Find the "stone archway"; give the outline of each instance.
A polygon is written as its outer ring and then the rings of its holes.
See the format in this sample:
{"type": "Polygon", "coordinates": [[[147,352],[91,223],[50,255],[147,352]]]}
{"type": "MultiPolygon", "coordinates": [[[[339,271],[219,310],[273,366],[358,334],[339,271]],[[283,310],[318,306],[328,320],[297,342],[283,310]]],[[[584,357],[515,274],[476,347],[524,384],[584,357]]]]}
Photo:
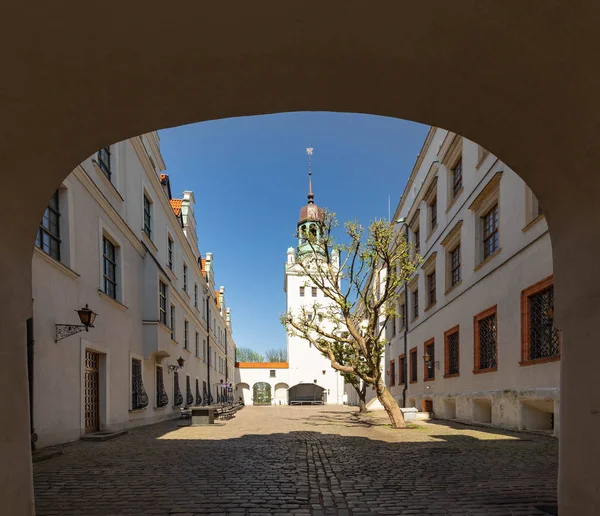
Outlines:
{"type": "Polygon", "coordinates": [[[289,389],[289,405],[321,405],[326,403],[326,392],[324,388],[314,383],[301,383],[295,385],[289,389]]]}
{"type": "Polygon", "coordinates": [[[274,391],[274,403],[277,405],[288,405],[288,393],[289,385],[284,382],[280,382],[275,384],[274,391]]]}
{"type": "Polygon", "coordinates": [[[596,237],[600,192],[598,130],[600,123],[599,71],[594,66],[600,35],[596,28],[600,5],[594,2],[533,0],[525,8],[520,0],[491,3],[466,0],[384,1],[375,8],[363,2],[320,4],[318,16],[304,6],[281,2],[187,5],[185,14],[156,0],[148,0],[141,11],[137,5],[108,0],[100,6],[68,0],[50,10],[45,3],[13,4],[3,15],[5,48],[18,43],[19,51],[5,55],[2,68],[10,79],[1,85],[3,137],[0,141],[0,167],[5,195],[0,208],[6,245],[0,249],[0,285],[4,294],[0,314],[0,389],[11,394],[12,416],[0,421],[1,450],[4,466],[0,467],[0,495],[9,514],[33,513],[25,357],[25,322],[31,313],[31,249],[37,225],[49,197],[74,166],[102,146],[154,129],[215,118],[299,110],[352,111],[398,117],[443,126],[482,144],[521,174],[544,206],[552,238],[557,299],[556,320],[567,342],[562,359],[560,479],[560,512],[587,515],[600,508],[600,396],[595,371],[600,351],[594,344],[599,311],[600,276],[596,273],[600,245],[596,237]],[[111,17],[111,36],[107,39],[104,23],[87,23],[104,17],[111,17]]]}
{"type": "Polygon", "coordinates": [[[270,384],[266,382],[256,382],[253,387],[253,405],[272,405],[272,389],[270,384]]]}
{"type": "Polygon", "coordinates": [[[241,382],[236,384],[236,391],[237,395],[235,401],[237,401],[241,398],[244,402],[245,405],[250,405],[252,402],[252,396],[249,384],[241,382]]]}

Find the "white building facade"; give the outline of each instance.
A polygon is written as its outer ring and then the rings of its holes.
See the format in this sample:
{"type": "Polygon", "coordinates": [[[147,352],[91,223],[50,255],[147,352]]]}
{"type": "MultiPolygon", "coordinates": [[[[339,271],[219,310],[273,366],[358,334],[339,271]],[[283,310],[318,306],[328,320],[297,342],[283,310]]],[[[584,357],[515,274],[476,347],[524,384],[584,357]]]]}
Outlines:
{"type": "MultiPolygon", "coordinates": [[[[331,363],[307,340],[301,337],[288,334],[286,343],[288,362],[283,364],[239,363],[237,371],[238,397],[243,397],[246,403],[262,403],[262,390],[269,384],[271,404],[281,404],[285,397],[285,404],[323,403],[328,404],[344,404],[344,378],[331,367],[331,363]],[[287,385],[287,394],[283,394],[284,385],[287,385]]],[[[301,208],[297,226],[298,242],[297,248],[290,247],[287,252],[284,274],[284,291],[286,295],[286,312],[298,313],[304,308],[310,310],[318,304],[318,311],[333,303],[317,286],[313,284],[296,261],[297,256],[310,251],[310,247],[302,235],[312,231],[319,232],[319,225],[323,220],[323,212],[314,202],[311,179],[309,181],[308,204],[301,208]]]]}
{"type": "Polygon", "coordinates": [[[445,130],[431,127],[394,217],[399,231],[406,232],[422,262],[416,274],[401,290],[398,309],[402,316],[388,324],[386,358],[388,386],[400,405],[412,406],[441,418],[482,423],[512,429],[544,431],[557,435],[559,404],[558,396],[561,336],[553,326],[554,299],[551,243],[542,208],[523,180],[505,164],[477,144],[445,130]]]}
{"type": "Polygon", "coordinates": [[[193,192],[185,191],[182,198],[173,200],[157,133],[150,133],[103,148],[77,167],[68,177],[51,200],[40,226],[33,258],[33,317],[29,324],[28,346],[32,388],[32,427],[40,447],[71,441],[90,433],[119,430],[175,417],[182,406],[220,401],[230,395],[225,386],[234,379],[235,345],[223,287],[215,291],[213,258],[209,252],[201,259],[196,234],[195,202],[193,192]],[[70,335],[66,324],[80,324],[76,310],[86,305],[98,314],[93,328],[70,335]]]}

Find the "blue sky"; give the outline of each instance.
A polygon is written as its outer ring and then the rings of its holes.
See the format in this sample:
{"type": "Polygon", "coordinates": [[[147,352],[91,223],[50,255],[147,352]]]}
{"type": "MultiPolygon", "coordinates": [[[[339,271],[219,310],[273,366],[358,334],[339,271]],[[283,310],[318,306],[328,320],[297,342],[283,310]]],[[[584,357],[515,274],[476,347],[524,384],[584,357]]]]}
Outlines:
{"type": "Polygon", "coordinates": [[[367,115],[318,112],[304,112],[238,118],[199,123],[160,131],[161,148],[171,182],[173,197],[180,197],[185,189],[195,193],[197,227],[200,252],[213,252],[217,286],[224,285],[226,289],[226,303],[231,308],[234,337],[238,347],[249,347],[258,351],[285,347],[285,332],[278,317],[285,309],[283,274],[287,248],[296,244],[294,235],[300,209],[307,201],[308,180],[306,147],[313,146],[313,187],[316,204],[337,213],[341,226],[345,220],[357,219],[365,225],[375,218],[388,218],[388,194],[393,214],[427,132],[427,126],[397,119],[367,115]]]}

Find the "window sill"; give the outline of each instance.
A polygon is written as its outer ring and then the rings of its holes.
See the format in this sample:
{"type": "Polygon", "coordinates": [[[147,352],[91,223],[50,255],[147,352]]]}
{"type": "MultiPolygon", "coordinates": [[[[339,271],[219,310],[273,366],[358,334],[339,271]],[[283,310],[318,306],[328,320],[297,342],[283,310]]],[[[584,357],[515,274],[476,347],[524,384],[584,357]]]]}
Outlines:
{"type": "Polygon", "coordinates": [[[484,369],[473,370],[473,374],[482,374],[492,372],[496,372],[497,370],[497,366],[495,367],[484,369]]]}
{"type": "Polygon", "coordinates": [[[561,358],[560,355],[556,355],[558,356],[553,356],[540,358],[531,360],[521,361],[519,363],[520,366],[528,366],[540,364],[560,361],[561,358]]]}
{"type": "Polygon", "coordinates": [[[191,298],[189,294],[185,288],[183,288],[182,291],[186,296],[188,299],[192,299],[191,298]]]}
{"type": "Polygon", "coordinates": [[[460,280],[445,291],[444,295],[448,295],[462,284],[462,279],[460,280]]]}
{"type": "Polygon", "coordinates": [[[522,232],[526,232],[534,226],[540,221],[543,219],[545,219],[545,215],[542,213],[528,223],[522,230],[522,232]]]}
{"type": "Polygon", "coordinates": [[[445,379],[453,378],[461,376],[460,375],[459,373],[455,373],[453,374],[446,374],[442,377],[445,379]]]}
{"type": "Polygon", "coordinates": [[[453,198],[451,198],[447,207],[445,213],[448,213],[452,208],[458,199],[461,195],[464,189],[464,186],[461,186],[460,190],[457,193],[453,198]]]}
{"type": "Polygon", "coordinates": [[[129,308],[125,305],[116,300],[109,296],[101,290],[97,290],[100,297],[111,303],[116,306],[119,310],[124,311],[128,310],[129,308]]]}
{"type": "Polygon", "coordinates": [[[176,340],[172,339],[171,338],[171,343],[174,345],[178,345],[178,342],[176,340]]]}
{"type": "Polygon", "coordinates": [[[414,384],[418,383],[418,380],[413,380],[415,381],[410,381],[409,384],[414,384]]]}
{"type": "Polygon", "coordinates": [[[191,350],[187,348],[184,347],[184,351],[189,352],[187,353],[192,354],[191,350]]]}
{"type": "Polygon", "coordinates": [[[46,253],[36,246],[34,246],[34,252],[39,256],[45,260],[50,264],[62,272],[66,275],[73,279],[79,279],[81,275],[71,269],[63,263],[57,260],[46,253]]]}
{"type": "Polygon", "coordinates": [[[424,311],[425,313],[432,308],[435,307],[437,301],[435,302],[434,302],[427,306],[424,311]]]}
{"type": "Polygon", "coordinates": [[[424,380],[422,381],[427,382],[435,381],[435,377],[431,378],[424,378],[424,380]]]}
{"type": "MultiPolygon", "coordinates": [[[[92,162],[94,168],[98,174],[105,183],[113,193],[116,196],[124,203],[124,199],[119,192],[114,184],[106,176],[95,159],[93,159],[92,162]]],[[[111,173],[111,176],[114,177],[114,173],[111,173]]]]}
{"type": "Polygon", "coordinates": [[[479,169],[488,156],[489,155],[489,151],[485,150],[484,154],[482,155],[477,164],[475,168],[478,169],[479,169]]]}
{"type": "Polygon", "coordinates": [[[164,410],[168,408],[167,406],[162,406],[164,407],[153,407],[154,410],[164,410]]]}
{"type": "Polygon", "coordinates": [[[498,248],[495,252],[490,255],[476,266],[475,265],[474,269],[474,273],[483,267],[492,260],[501,252],[501,248],[498,248]]]}
{"type": "Polygon", "coordinates": [[[142,227],[142,238],[145,243],[149,246],[150,246],[152,250],[156,253],[158,253],[158,249],[152,240],[144,230],[142,227]]]}
{"type": "Polygon", "coordinates": [[[147,410],[147,407],[143,407],[145,408],[129,409],[128,413],[129,412],[130,414],[135,413],[142,413],[147,410]]]}

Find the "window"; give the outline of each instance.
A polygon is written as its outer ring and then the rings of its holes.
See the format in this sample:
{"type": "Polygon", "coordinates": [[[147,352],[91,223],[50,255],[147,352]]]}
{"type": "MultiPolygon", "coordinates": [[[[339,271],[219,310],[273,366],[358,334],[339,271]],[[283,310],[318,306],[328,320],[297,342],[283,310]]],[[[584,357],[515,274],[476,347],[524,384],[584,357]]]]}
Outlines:
{"type": "Polygon", "coordinates": [[[169,400],[165,389],[164,382],[164,377],[163,368],[156,366],[156,406],[160,408],[166,406],[169,400]]]}
{"type": "Polygon", "coordinates": [[[300,286],[300,297],[304,297],[305,295],[305,288],[304,286],[300,286]]]}
{"type": "Polygon", "coordinates": [[[394,317],[390,319],[391,331],[391,336],[393,339],[396,335],[396,318],[394,317]]]}
{"type": "Polygon", "coordinates": [[[432,201],[431,201],[429,205],[430,227],[430,232],[431,232],[436,228],[437,224],[437,197],[434,197],[432,201]]]}
{"type": "Polygon", "coordinates": [[[183,289],[186,293],[188,289],[187,272],[187,266],[184,262],[183,267],[183,289]]]}
{"type": "Polygon", "coordinates": [[[413,308],[413,319],[414,319],[418,318],[419,314],[419,300],[418,289],[416,289],[412,292],[413,308]]]}
{"type": "Polygon", "coordinates": [[[189,375],[186,375],[186,406],[190,406],[194,404],[194,398],[191,387],[191,381],[189,375]]]}
{"type": "Polygon", "coordinates": [[[417,348],[415,347],[410,350],[410,383],[414,383],[417,382],[418,377],[417,376],[417,348]]]}
{"type": "Polygon", "coordinates": [[[556,360],[560,359],[560,338],[559,331],[553,326],[554,300],[553,275],[522,291],[521,297],[522,329],[521,355],[521,364],[526,365],[532,363],[556,360]]]}
{"type": "Polygon", "coordinates": [[[111,166],[111,156],[110,147],[104,147],[99,150],[97,155],[98,161],[98,165],[101,170],[109,181],[111,181],[111,173],[112,175],[111,166]]]}
{"type": "Polygon", "coordinates": [[[148,397],[145,391],[142,380],[142,362],[137,359],[132,359],[132,410],[144,408],[148,405],[148,397]]]}
{"type": "Polygon", "coordinates": [[[168,238],[168,245],[167,249],[168,253],[168,259],[167,263],[169,268],[173,271],[173,241],[169,236],[168,238]]]}
{"type": "Polygon", "coordinates": [[[175,406],[179,406],[183,404],[183,397],[180,389],[179,380],[179,374],[176,370],[173,373],[173,384],[174,390],[173,394],[174,394],[173,400],[174,399],[173,405],[175,406]]]}
{"type": "Polygon", "coordinates": [[[544,212],[541,204],[531,189],[526,186],[525,188],[526,200],[526,216],[524,232],[526,230],[536,222],[540,219],[544,212]]]}
{"type": "Polygon", "coordinates": [[[430,381],[435,379],[435,343],[434,338],[424,343],[424,349],[425,353],[424,358],[424,381],[430,381]]]}
{"type": "Polygon", "coordinates": [[[152,236],[152,203],[146,194],[144,194],[144,223],[143,230],[150,239],[152,236]]]}
{"type": "Polygon", "coordinates": [[[396,361],[392,360],[390,362],[390,386],[395,386],[396,374],[395,366],[395,362],[396,361]]]}
{"type": "Polygon", "coordinates": [[[313,298],[317,297],[317,289],[316,287],[312,287],[312,296],[313,298]]]}
{"type": "Polygon", "coordinates": [[[171,338],[173,340],[175,340],[175,306],[171,304],[170,309],[170,318],[171,338]]]}
{"type": "Polygon", "coordinates": [[[445,372],[444,377],[446,378],[460,375],[459,374],[459,327],[457,326],[449,330],[444,333],[445,347],[445,372]]]}
{"type": "Polygon", "coordinates": [[[450,252],[450,274],[451,286],[453,286],[460,282],[461,278],[461,253],[460,244],[450,252]]]}
{"type": "Polygon", "coordinates": [[[36,239],[36,245],[47,254],[57,260],[60,260],[60,224],[59,220],[60,216],[59,207],[59,191],[57,190],[51,198],[42,218],[36,239]]]}
{"type": "Polygon", "coordinates": [[[117,295],[116,268],[116,252],[114,244],[107,238],[103,236],[103,289],[104,293],[113,299],[116,299],[117,295]]]}
{"type": "Polygon", "coordinates": [[[420,253],[420,233],[419,228],[418,228],[414,230],[414,249],[415,257],[417,257],[420,253]]]}
{"type": "Polygon", "coordinates": [[[195,356],[199,358],[200,356],[200,352],[199,333],[197,332],[195,332],[195,356]]]}
{"type": "Polygon", "coordinates": [[[428,308],[436,303],[436,278],[435,269],[431,273],[426,276],[427,282],[428,308]]]}
{"type": "Polygon", "coordinates": [[[474,321],[474,343],[475,347],[474,352],[474,373],[493,371],[497,370],[497,325],[496,306],[495,306],[475,316],[474,321]]]}
{"type": "Polygon", "coordinates": [[[462,189],[462,172],[463,168],[462,157],[452,169],[452,199],[455,199],[460,193],[462,189]]]}
{"type": "Polygon", "coordinates": [[[189,325],[188,321],[184,319],[184,349],[189,350],[189,343],[188,339],[189,325]]]}
{"type": "Polygon", "coordinates": [[[167,303],[167,288],[166,284],[159,280],[159,319],[162,324],[167,325],[167,313],[166,309],[167,303]]]}
{"type": "Polygon", "coordinates": [[[401,303],[399,307],[400,321],[400,329],[404,329],[406,326],[406,305],[405,303],[401,303]]]}
{"type": "Polygon", "coordinates": [[[270,370],[270,376],[271,378],[275,378],[276,376],[276,370],[270,370]]]}
{"type": "Polygon", "coordinates": [[[498,204],[495,204],[483,217],[483,252],[484,260],[498,250],[498,204]]]}
{"type": "Polygon", "coordinates": [[[404,385],[406,382],[406,362],[405,355],[403,354],[401,355],[400,355],[398,360],[399,366],[399,385],[404,385]]]}
{"type": "Polygon", "coordinates": [[[196,284],[194,284],[194,307],[197,308],[198,308],[198,285],[196,284]]]}

